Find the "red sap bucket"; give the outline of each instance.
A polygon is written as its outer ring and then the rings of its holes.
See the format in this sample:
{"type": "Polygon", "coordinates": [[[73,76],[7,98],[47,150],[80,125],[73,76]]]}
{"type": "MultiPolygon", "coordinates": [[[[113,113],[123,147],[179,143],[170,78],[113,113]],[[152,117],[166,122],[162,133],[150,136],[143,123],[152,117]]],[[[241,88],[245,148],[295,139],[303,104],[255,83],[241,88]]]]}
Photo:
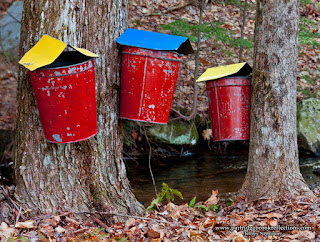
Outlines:
{"type": "Polygon", "coordinates": [[[96,102],[95,86],[94,63],[93,58],[85,56],[77,52],[62,52],[56,61],[49,65],[34,71],[29,71],[32,85],[34,91],[40,118],[45,137],[49,142],[56,143],[65,143],[82,141],[97,134],[97,125],[96,102]]]}
{"type": "Polygon", "coordinates": [[[124,46],[122,52],[121,90],[120,105],[120,116],[121,118],[154,123],[167,123],[170,111],[175,88],[177,81],[182,60],[182,56],[176,53],[165,51],[151,50],[134,47],[124,46]]]}
{"type": "Polygon", "coordinates": [[[206,82],[209,99],[209,111],[211,119],[213,138],[214,141],[232,140],[248,140],[250,136],[250,96],[251,82],[249,77],[228,77],[206,82]]]}

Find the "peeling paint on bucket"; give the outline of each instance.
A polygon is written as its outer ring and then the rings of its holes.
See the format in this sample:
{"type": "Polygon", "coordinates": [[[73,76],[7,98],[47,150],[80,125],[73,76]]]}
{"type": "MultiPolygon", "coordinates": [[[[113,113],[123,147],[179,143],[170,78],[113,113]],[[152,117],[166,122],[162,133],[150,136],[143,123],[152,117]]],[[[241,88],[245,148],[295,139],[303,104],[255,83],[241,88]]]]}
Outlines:
{"type": "Polygon", "coordinates": [[[214,141],[235,140],[248,140],[250,136],[250,107],[251,102],[250,98],[251,90],[251,82],[249,77],[228,77],[206,82],[209,101],[209,110],[211,121],[213,139],[214,141]]]}
{"type": "Polygon", "coordinates": [[[34,91],[41,122],[45,137],[49,142],[56,143],[66,143],[82,141],[91,137],[97,134],[97,118],[94,69],[94,62],[92,58],[75,51],[64,52],[51,64],[34,71],[29,71],[32,85],[34,91]]]}
{"type": "Polygon", "coordinates": [[[122,118],[153,123],[167,123],[169,115],[182,60],[182,55],[173,52],[165,51],[151,50],[140,48],[124,46],[122,52],[121,92],[120,105],[120,117],[122,118]]]}
{"type": "Polygon", "coordinates": [[[179,73],[183,55],[193,53],[191,43],[187,37],[166,34],[128,28],[116,41],[122,46],[121,96],[120,99],[120,117],[122,118],[153,123],[167,123],[170,111],[175,88],[179,73]]]}

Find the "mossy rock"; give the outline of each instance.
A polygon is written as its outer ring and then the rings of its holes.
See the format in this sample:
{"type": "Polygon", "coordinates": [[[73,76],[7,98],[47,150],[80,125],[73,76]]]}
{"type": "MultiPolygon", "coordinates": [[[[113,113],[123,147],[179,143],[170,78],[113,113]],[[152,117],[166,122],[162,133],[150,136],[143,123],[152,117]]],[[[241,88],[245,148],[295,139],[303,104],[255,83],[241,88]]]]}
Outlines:
{"type": "Polygon", "coordinates": [[[297,129],[299,144],[304,149],[312,151],[315,155],[320,156],[320,100],[313,98],[302,100],[302,101],[298,103],[297,108],[297,129]]]}
{"type": "Polygon", "coordinates": [[[171,121],[173,122],[169,122],[166,124],[156,124],[151,127],[148,128],[148,135],[150,135],[155,141],[159,141],[163,143],[174,145],[195,145],[197,142],[199,137],[196,126],[194,122],[184,122],[184,123],[177,121],[171,121]]]}

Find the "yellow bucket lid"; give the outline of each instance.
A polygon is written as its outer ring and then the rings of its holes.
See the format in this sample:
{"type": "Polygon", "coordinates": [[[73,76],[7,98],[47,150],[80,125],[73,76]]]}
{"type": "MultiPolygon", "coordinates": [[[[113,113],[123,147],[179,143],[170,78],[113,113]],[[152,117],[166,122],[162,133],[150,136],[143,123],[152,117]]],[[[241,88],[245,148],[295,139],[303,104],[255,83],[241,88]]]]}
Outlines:
{"type": "Polygon", "coordinates": [[[213,80],[217,79],[236,74],[243,76],[249,75],[252,71],[252,68],[245,62],[241,63],[215,67],[209,68],[198,78],[196,82],[199,82],[213,80]]]}
{"type": "Polygon", "coordinates": [[[48,35],[43,35],[36,45],[32,48],[20,59],[19,64],[24,66],[31,71],[33,71],[41,67],[48,65],[52,63],[57,59],[67,46],[71,47],[84,55],[91,57],[99,57],[98,55],[87,50],[82,48],[78,48],[73,46],[67,45],[67,44],[48,35]]]}

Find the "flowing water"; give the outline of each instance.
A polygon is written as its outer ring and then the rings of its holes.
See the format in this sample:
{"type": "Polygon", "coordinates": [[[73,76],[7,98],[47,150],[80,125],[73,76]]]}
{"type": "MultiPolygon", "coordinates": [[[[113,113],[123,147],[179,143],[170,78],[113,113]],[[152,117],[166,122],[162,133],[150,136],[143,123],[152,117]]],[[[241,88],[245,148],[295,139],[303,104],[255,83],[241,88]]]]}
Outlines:
{"type": "MultiPolygon", "coordinates": [[[[241,187],[245,177],[247,165],[247,156],[215,156],[205,152],[203,153],[187,157],[169,158],[161,162],[157,162],[155,166],[153,161],[152,169],[158,193],[160,191],[163,182],[167,183],[169,187],[179,190],[185,198],[182,200],[178,198],[174,201],[177,203],[184,203],[189,201],[195,196],[197,196],[197,201],[206,201],[210,196],[212,190],[218,190],[220,198],[225,201],[234,196],[241,187]]],[[[143,161],[139,160],[134,161],[130,160],[126,160],[128,176],[134,193],[139,201],[147,207],[155,196],[155,191],[149,169],[148,158],[145,158],[143,161]]],[[[307,183],[312,186],[320,182],[320,178],[311,172],[316,168],[320,166],[320,158],[300,159],[300,169],[307,183]]]]}

